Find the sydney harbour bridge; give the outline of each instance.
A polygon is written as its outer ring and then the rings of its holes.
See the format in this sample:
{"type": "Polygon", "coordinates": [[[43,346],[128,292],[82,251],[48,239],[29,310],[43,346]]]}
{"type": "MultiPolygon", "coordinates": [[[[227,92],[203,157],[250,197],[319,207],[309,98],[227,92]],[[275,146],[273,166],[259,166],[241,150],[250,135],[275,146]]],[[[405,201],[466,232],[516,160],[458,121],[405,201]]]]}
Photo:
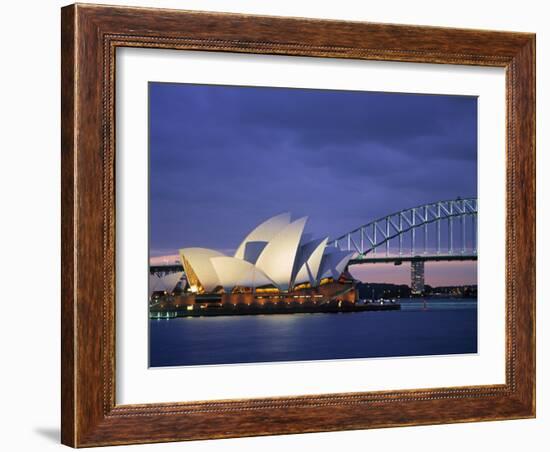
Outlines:
{"type": "MultiPolygon", "coordinates": [[[[424,263],[432,261],[470,261],[477,260],[477,198],[458,198],[453,200],[440,201],[413,207],[396,212],[362,225],[330,241],[327,246],[356,253],[348,265],[387,263],[399,265],[405,262],[411,262],[411,287],[424,287],[424,263]]],[[[163,274],[183,271],[182,264],[150,265],[150,273],[163,274]]]]}

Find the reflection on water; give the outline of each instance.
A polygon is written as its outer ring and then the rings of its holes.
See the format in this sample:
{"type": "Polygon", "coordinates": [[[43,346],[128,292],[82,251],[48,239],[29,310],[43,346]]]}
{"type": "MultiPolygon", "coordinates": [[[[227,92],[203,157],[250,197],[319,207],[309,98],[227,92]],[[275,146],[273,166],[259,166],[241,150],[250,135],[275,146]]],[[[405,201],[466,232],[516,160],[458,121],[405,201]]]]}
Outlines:
{"type": "Polygon", "coordinates": [[[428,298],[424,299],[414,298],[416,299],[406,299],[401,301],[401,306],[402,310],[439,310],[446,309],[444,310],[471,309],[477,309],[477,299],[432,299],[428,298]]]}
{"type": "Polygon", "coordinates": [[[452,299],[401,300],[402,311],[341,313],[337,314],[294,314],[184,318],[150,321],[150,366],[167,366],[290,361],[330,359],[477,353],[477,301],[452,299]]]}

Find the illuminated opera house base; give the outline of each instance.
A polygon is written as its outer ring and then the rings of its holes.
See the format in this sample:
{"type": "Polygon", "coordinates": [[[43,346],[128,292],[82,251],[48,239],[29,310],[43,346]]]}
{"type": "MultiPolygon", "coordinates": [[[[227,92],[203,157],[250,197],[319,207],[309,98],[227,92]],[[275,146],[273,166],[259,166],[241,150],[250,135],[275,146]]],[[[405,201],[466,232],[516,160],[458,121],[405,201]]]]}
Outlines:
{"type": "Polygon", "coordinates": [[[150,307],[150,318],[166,318],[188,316],[199,316],[241,314],[256,314],[312,312],[334,312],[349,311],[354,309],[356,300],[356,293],[354,281],[341,281],[339,282],[328,282],[316,288],[306,288],[294,291],[265,293],[261,292],[203,293],[205,294],[185,293],[161,296],[156,303],[150,307]]]}
{"type": "Polygon", "coordinates": [[[357,297],[355,282],[346,270],[349,260],[356,254],[327,247],[328,238],[312,239],[303,233],[307,218],[302,218],[292,221],[290,214],[286,213],[268,219],[250,232],[240,244],[232,257],[215,250],[195,247],[180,249],[180,256],[186,279],[185,287],[178,291],[164,290],[161,295],[150,292],[150,317],[155,318],[169,318],[179,316],[310,312],[338,312],[368,309],[356,304],[357,297]]]}

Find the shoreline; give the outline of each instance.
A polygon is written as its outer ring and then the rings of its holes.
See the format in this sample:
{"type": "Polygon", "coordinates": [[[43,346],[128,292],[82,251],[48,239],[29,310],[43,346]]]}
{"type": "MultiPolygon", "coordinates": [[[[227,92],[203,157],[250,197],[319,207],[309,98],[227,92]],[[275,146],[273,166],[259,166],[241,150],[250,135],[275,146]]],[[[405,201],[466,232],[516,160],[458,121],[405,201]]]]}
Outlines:
{"type": "Polygon", "coordinates": [[[260,315],[281,314],[312,313],[347,313],[371,311],[388,311],[401,310],[401,305],[398,303],[368,303],[364,304],[344,304],[340,305],[334,304],[330,304],[318,306],[268,306],[264,307],[260,306],[237,305],[231,308],[223,307],[211,307],[188,310],[167,310],[149,311],[149,317],[151,320],[160,319],[168,319],[186,317],[202,317],[225,316],[260,315]]]}

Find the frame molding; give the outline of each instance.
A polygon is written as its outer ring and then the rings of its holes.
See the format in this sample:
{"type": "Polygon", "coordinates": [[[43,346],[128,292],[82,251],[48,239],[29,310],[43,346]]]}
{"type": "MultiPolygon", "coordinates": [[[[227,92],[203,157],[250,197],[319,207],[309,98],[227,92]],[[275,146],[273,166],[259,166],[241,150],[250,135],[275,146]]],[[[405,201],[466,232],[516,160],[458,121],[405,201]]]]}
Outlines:
{"type": "Polygon", "coordinates": [[[62,141],[62,358],[62,443],[75,447],[203,439],[507,419],[535,417],[535,34],[304,19],[76,4],[62,8],[62,141]],[[304,396],[137,405],[115,405],[115,64],[116,47],[141,47],[340,58],[505,67],[506,71],[506,179],[506,384],[500,385],[316,395],[304,396]]]}

